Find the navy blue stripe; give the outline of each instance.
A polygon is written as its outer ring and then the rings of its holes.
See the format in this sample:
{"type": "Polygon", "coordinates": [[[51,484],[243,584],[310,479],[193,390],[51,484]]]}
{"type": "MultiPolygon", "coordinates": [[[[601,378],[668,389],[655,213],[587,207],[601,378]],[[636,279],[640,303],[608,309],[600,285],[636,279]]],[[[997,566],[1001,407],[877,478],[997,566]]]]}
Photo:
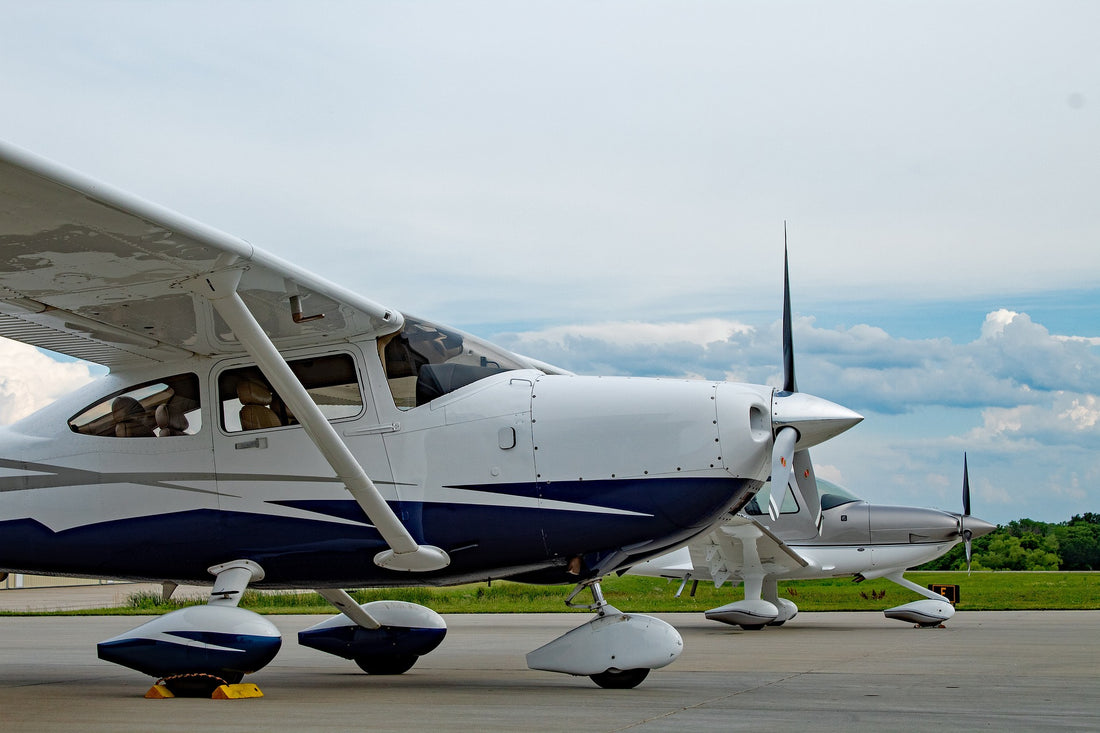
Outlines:
{"type": "MultiPolygon", "coordinates": [[[[208,566],[236,559],[253,559],[265,569],[266,579],[257,587],[295,587],[446,584],[505,577],[519,572],[536,574],[544,582],[571,582],[562,567],[572,556],[601,557],[654,538],[664,538],[662,546],[692,536],[718,518],[735,501],[743,504],[755,482],[736,479],[684,478],[540,483],[511,489],[541,492],[541,498],[619,508],[652,516],[621,515],[483,505],[401,502],[392,506],[417,541],[442,547],[452,555],[452,564],[443,571],[418,575],[383,570],[374,565],[373,556],[387,546],[373,527],[212,509],[147,516],[83,526],[56,532],[31,519],[0,522],[0,568],[24,572],[67,573],[121,578],[209,582],[208,566]]],[[[279,502],[336,517],[363,520],[362,512],[353,500],[315,501],[279,502]]],[[[499,493],[500,485],[475,488],[499,493]]]]}

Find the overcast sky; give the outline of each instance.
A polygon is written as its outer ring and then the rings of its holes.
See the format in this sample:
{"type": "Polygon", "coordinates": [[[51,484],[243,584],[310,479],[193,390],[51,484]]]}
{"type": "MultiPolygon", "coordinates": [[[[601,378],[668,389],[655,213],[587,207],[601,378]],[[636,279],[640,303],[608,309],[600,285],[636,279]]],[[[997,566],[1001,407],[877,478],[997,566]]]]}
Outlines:
{"type": "MultiPolygon", "coordinates": [[[[819,472],[873,501],[959,508],[962,452],[969,450],[975,514],[998,523],[1025,516],[1054,522],[1100,506],[1100,4],[1094,2],[355,2],[4,2],[0,36],[0,137],[233,234],[389,306],[462,327],[539,358],[588,372],[778,381],[783,222],[788,221],[799,387],[865,413],[864,424],[812,452],[819,472]]],[[[49,370],[10,345],[0,352],[0,421],[27,411],[49,370]]],[[[79,366],[61,365],[57,385],[79,381],[79,366]]]]}

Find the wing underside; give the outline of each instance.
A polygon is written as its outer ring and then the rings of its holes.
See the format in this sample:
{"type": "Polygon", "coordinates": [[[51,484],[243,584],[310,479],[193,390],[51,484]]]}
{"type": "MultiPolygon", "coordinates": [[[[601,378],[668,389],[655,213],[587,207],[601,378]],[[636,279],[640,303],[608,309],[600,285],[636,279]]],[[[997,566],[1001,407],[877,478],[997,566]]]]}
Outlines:
{"type": "Polygon", "coordinates": [[[176,360],[190,356],[234,355],[245,351],[205,298],[194,296],[183,283],[228,268],[245,269],[238,292],[267,334],[280,349],[334,342],[359,336],[387,333],[401,327],[402,314],[358,296],[264,252],[243,241],[85,177],[5,143],[0,143],[0,335],[113,368],[176,360]]]}

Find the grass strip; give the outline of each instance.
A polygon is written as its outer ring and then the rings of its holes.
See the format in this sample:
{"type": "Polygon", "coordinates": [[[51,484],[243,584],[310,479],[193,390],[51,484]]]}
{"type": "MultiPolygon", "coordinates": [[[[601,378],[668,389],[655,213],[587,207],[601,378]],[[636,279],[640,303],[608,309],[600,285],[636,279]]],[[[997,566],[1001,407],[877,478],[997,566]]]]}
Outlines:
{"type": "MultiPolygon", "coordinates": [[[[909,572],[906,577],[918,584],[941,583],[960,585],[958,610],[1069,610],[1100,609],[1100,572],[952,572],[909,572]]],[[[441,588],[424,587],[353,590],[352,595],[360,603],[378,600],[402,600],[427,606],[441,613],[509,613],[570,612],[563,603],[570,589],[566,586],[538,586],[498,581],[488,585],[483,583],[441,588]]],[[[690,583],[679,599],[673,597],[680,582],[630,576],[608,578],[603,585],[605,597],[613,605],[627,612],[701,612],[742,598],[742,592],[727,585],[717,590],[711,582],[700,582],[694,597],[689,597],[690,583]]],[[[779,583],[780,596],[794,601],[801,611],[880,611],[921,597],[882,578],[857,584],[846,578],[779,583]]],[[[335,610],[315,593],[246,591],[240,606],[265,614],[331,614],[335,610]]],[[[133,594],[127,607],[41,613],[6,613],[2,615],[147,615],[165,613],[184,606],[205,603],[206,596],[162,601],[158,593],[133,594]]],[[[578,600],[588,602],[587,594],[578,600]]]]}

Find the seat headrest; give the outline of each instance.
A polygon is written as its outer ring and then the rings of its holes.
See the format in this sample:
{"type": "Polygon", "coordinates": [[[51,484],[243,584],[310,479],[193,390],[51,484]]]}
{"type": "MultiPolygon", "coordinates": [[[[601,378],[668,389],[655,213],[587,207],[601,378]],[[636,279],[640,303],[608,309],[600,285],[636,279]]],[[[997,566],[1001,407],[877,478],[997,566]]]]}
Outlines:
{"type": "Polygon", "coordinates": [[[273,396],[271,391],[264,385],[254,381],[243,381],[237,384],[237,392],[238,398],[243,405],[269,405],[272,401],[273,396]]]}
{"type": "Polygon", "coordinates": [[[163,430],[176,431],[182,432],[186,431],[189,425],[188,421],[181,409],[175,406],[171,406],[167,404],[162,404],[156,407],[155,416],[157,427],[163,430]]]}
{"type": "Polygon", "coordinates": [[[114,399],[112,403],[112,416],[116,421],[126,418],[140,415],[144,412],[144,408],[139,401],[132,397],[126,395],[122,395],[114,399]]]}

